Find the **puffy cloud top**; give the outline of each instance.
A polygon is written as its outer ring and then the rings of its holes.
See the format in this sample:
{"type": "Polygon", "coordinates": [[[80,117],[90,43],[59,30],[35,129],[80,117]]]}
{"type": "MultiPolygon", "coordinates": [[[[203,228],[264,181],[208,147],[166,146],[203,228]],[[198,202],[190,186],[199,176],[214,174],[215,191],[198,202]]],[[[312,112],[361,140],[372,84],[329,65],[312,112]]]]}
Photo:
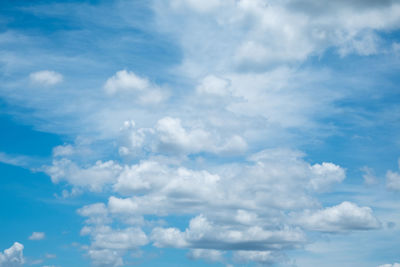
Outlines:
{"type": "Polygon", "coordinates": [[[7,249],[2,253],[0,251],[0,267],[20,267],[24,264],[25,260],[24,261],[23,251],[24,247],[21,243],[15,242],[11,247],[7,249]]]}

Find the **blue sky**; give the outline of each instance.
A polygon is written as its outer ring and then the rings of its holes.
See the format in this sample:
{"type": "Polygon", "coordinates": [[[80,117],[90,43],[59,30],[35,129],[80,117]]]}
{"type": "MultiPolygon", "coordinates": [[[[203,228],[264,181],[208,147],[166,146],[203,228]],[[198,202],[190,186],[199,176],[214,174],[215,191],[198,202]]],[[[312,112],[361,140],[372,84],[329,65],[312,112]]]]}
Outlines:
{"type": "Polygon", "coordinates": [[[0,8],[0,267],[38,266],[43,267],[96,266],[292,266],[399,267],[400,201],[400,4],[393,0],[320,1],[308,0],[251,0],[47,1],[1,1],[0,8]]]}

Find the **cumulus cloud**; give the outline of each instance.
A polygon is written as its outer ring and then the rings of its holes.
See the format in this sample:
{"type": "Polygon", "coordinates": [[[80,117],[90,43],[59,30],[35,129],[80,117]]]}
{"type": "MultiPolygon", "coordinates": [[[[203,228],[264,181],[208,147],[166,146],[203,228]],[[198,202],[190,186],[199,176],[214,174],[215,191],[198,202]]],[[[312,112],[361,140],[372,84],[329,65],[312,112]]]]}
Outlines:
{"type": "Polygon", "coordinates": [[[138,96],[139,102],[143,104],[151,104],[158,103],[162,101],[167,98],[167,93],[159,88],[155,85],[150,82],[147,78],[141,77],[133,72],[125,70],[119,71],[113,76],[108,79],[104,85],[104,89],[108,95],[114,95],[119,94],[126,95],[134,95],[138,96]]]}
{"type": "Polygon", "coordinates": [[[211,262],[223,262],[224,260],[223,256],[223,252],[219,251],[219,250],[199,249],[193,249],[188,253],[188,257],[196,260],[200,259],[211,262]]]}
{"type": "Polygon", "coordinates": [[[45,233],[43,232],[34,232],[29,236],[29,240],[43,240],[45,237],[45,233]]]}
{"type": "MultiPolygon", "coordinates": [[[[212,172],[204,170],[195,170],[171,163],[155,160],[143,160],[136,164],[124,166],[112,184],[112,188],[117,195],[110,197],[107,204],[99,203],[86,206],[78,210],[79,214],[87,218],[81,234],[91,236],[91,243],[89,251],[107,250],[116,252],[114,260],[117,264],[126,251],[150,242],[157,247],[191,248],[189,257],[221,262],[223,251],[254,251],[250,253],[240,252],[235,257],[244,261],[266,262],[283,259],[281,252],[301,246],[306,240],[306,236],[302,229],[281,211],[289,212],[316,207],[318,202],[312,195],[326,189],[336,183],[340,183],[345,177],[344,169],[331,163],[324,163],[311,165],[302,159],[303,154],[297,151],[271,149],[257,153],[250,157],[246,163],[222,166],[212,172]],[[189,221],[186,229],[182,230],[173,226],[167,227],[145,221],[146,216],[164,217],[171,215],[191,215],[198,214],[189,221]],[[115,220],[129,226],[124,229],[112,229],[112,225],[115,220]],[[149,228],[149,237],[139,228],[145,225],[149,228]],[[132,240],[138,241],[132,244],[132,240]]],[[[346,214],[334,221],[325,224],[333,225],[339,221],[343,224],[364,223],[363,218],[370,219],[371,209],[356,207],[355,212],[361,217],[360,221],[346,214]]],[[[373,223],[365,225],[366,230],[374,227],[373,223]]],[[[356,227],[347,226],[346,230],[356,230],[356,227]]]]}
{"type": "MultiPolygon", "coordinates": [[[[80,233],[88,237],[90,244],[84,248],[96,266],[122,266],[127,255],[146,245],[189,249],[189,258],[221,262],[230,255],[239,263],[256,262],[266,265],[283,260],[286,251],[304,246],[308,232],[339,233],[380,228],[380,223],[370,208],[339,200],[337,206],[322,208],[319,197],[344,181],[347,170],[331,162],[309,163],[304,154],[296,150],[279,148],[276,143],[282,139],[286,147],[296,147],[299,143],[284,142],[303,134],[310,136],[318,135],[325,124],[325,119],[338,114],[337,102],[352,93],[338,88],[331,90],[325,82],[332,80],[334,74],[327,70],[306,69],[301,66],[307,59],[333,51],[343,58],[349,55],[368,56],[381,53],[386,44],[379,33],[399,29],[400,5],[394,1],[331,1],[322,4],[307,0],[272,1],[252,0],[229,1],[211,0],[153,1],[154,14],[159,30],[164,32],[182,48],[182,60],[172,71],[179,79],[174,86],[174,97],[160,108],[154,104],[165,102],[169,95],[164,87],[153,82],[144,75],[122,69],[104,80],[102,100],[92,100],[92,91],[84,96],[85,105],[77,105],[61,111],[60,116],[70,112],[76,116],[73,128],[79,133],[101,141],[101,145],[93,145],[95,152],[107,150],[101,161],[87,159],[84,152],[75,146],[65,145],[53,148],[53,164],[44,168],[54,183],[66,182],[73,187],[72,192],[100,192],[109,200],[84,206],[77,211],[86,221],[80,233]],[[176,225],[169,215],[187,220],[187,225],[176,225]],[[117,145],[118,153],[109,153],[117,145]],[[98,148],[105,143],[110,145],[106,148],[98,148]],[[106,153],[112,160],[103,160],[106,153]]],[[[397,172],[387,172],[387,187],[398,191],[400,178],[397,172]]],[[[49,73],[31,76],[32,82],[53,85],[62,81],[52,82],[49,73]]]]}
{"type": "Polygon", "coordinates": [[[62,82],[63,81],[63,77],[61,74],[54,71],[47,70],[43,70],[43,71],[34,72],[30,74],[30,80],[34,83],[42,85],[49,86],[55,85],[62,82]]]}
{"type": "Polygon", "coordinates": [[[122,71],[119,71],[113,76],[107,80],[104,86],[105,91],[110,94],[114,94],[121,91],[139,91],[144,90],[150,87],[150,82],[145,78],[140,77],[134,73],[129,71],[124,70],[120,70],[122,71]]]}
{"type": "Polygon", "coordinates": [[[54,160],[52,165],[45,168],[45,172],[49,175],[54,183],[58,183],[62,181],[67,181],[71,185],[78,187],[86,188],[92,191],[101,191],[104,185],[110,184],[114,182],[122,168],[120,165],[112,161],[103,162],[97,161],[95,165],[84,168],[79,167],[77,164],[66,158],[54,160]]]}
{"type": "Polygon", "coordinates": [[[352,230],[364,230],[377,229],[381,227],[381,223],[379,221],[373,214],[371,208],[367,207],[360,207],[353,203],[349,202],[344,202],[336,206],[330,207],[314,212],[306,212],[300,220],[301,224],[305,227],[312,230],[326,232],[344,232],[352,230]]]}
{"type": "Polygon", "coordinates": [[[25,261],[24,259],[23,252],[24,247],[21,243],[15,242],[11,247],[7,249],[2,253],[0,251],[0,266],[3,267],[22,267],[25,261]]]}
{"type": "Polygon", "coordinates": [[[96,266],[111,266],[115,267],[124,265],[123,256],[127,251],[135,250],[139,247],[148,244],[148,239],[145,233],[140,228],[128,228],[121,230],[112,229],[108,226],[100,225],[95,226],[85,226],[81,231],[81,235],[89,235],[92,241],[91,246],[87,248],[87,253],[88,255],[96,266]]]}
{"type": "Polygon", "coordinates": [[[305,241],[304,235],[300,230],[287,228],[274,231],[262,229],[262,227],[254,226],[242,229],[231,227],[227,225],[216,225],[208,220],[205,216],[199,215],[191,220],[188,228],[183,233],[175,228],[155,228],[152,233],[152,239],[156,247],[189,247],[226,250],[279,250],[293,247],[305,241]],[[174,238],[177,242],[172,241],[174,238]]]}
{"type": "Polygon", "coordinates": [[[135,129],[133,125],[125,128],[125,145],[120,148],[120,153],[126,155],[131,153],[134,154],[142,150],[171,155],[181,155],[194,154],[202,152],[206,152],[223,155],[234,155],[241,154],[247,150],[248,146],[244,138],[238,135],[233,135],[225,139],[216,132],[207,131],[200,125],[194,125],[186,127],[182,123],[181,119],[172,117],[163,117],[157,121],[156,125],[152,128],[143,128],[135,129]]]}

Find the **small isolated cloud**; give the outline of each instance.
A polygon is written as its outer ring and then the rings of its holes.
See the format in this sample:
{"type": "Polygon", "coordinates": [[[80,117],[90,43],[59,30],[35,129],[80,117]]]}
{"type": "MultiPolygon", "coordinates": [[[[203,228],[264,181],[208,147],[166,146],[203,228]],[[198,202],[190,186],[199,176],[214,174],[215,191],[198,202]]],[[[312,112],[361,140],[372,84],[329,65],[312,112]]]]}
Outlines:
{"type": "Polygon", "coordinates": [[[43,240],[45,237],[45,233],[41,232],[33,232],[31,236],[30,235],[29,240],[43,240]]]}
{"type": "Polygon", "coordinates": [[[55,85],[63,81],[63,77],[61,74],[54,71],[46,70],[44,70],[42,71],[35,72],[30,74],[30,79],[33,83],[43,85],[50,86],[55,85]]]}
{"type": "Polygon", "coordinates": [[[326,208],[312,213],[308,211],[300,219],[301,224],[306,228],[311,230],[325,232],[344,232],[354,230],[368,230],[380,228],[381,224],[373,214],[371,208],[367,207],[360,207],[353,203],[345,201],[336,206],[326,208]]]}
{"type": "Polygon", "coordinates": [[[21,267],[24,263],[25,261],[23,255],[23,251],[24,247],[21,243],[15,242],[11,247],[7,249],[2,253],[0,251],[0,267],[21,267]]]}

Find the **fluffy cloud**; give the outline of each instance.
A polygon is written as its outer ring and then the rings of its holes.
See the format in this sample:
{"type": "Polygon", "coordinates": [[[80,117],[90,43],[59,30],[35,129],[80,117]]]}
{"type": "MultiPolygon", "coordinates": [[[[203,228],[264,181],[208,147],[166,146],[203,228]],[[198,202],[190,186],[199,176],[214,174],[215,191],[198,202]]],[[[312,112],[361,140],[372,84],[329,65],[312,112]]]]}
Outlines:
{"type": "Polygon", "coordinates": [[[87,226],[81,230],[81,235],[90,235],[92,241],[91,246],[87,248],[87,253],[96,266],[112,266],[114,267],[123,265],[123,256],[126,251],[133,250],[148,243],[148,239],[145,233],[140,228],[128,228],[121,230],[116,230],[106,226],[99,225],[91,227],[87,226]]]}
{"type": "Polygon", "coordinates": [[[63,158],[59,160],[54,160],[52,165],[45,168],[45,172],[49,175],[54,183],[58,183],[61,181],[67,181],[71,185],[78,187],[87,188],[92,191],[101,191],[104,185],[110,184],[114,182],[122,168],[121,166],[112,161],[103,162],[97,161],[95,165],[84,168],[79,167],[77,164],[66,158],[63,158]]]}
{"type": "Polygon", "coordinates": [[[134,129],[134,126],[124,127],[125,135],[124,146],[120,147],[120,152],[124,155],[136,153],[140,155],[140,151],[148,151],[165,154],[174,155],[181,155],[194,154],[202,152],[206,152],[224,155],[235,155],[244,153],[248,147],[247,143],[240,135],[233,135],[225,139],[217,133],[205,130],[201,125],[194,125],[190,127],[184,127],[180,118],[165,117],[158,120],[154,128],[144,128],[134,129]]]}
{"type": "MultiPolygon", "coordinates": [[[[329,134],[333,132],[325,119],[343,112],[336,102],[352,94],[351,89],[326,83],[337,78],[328,70],[307,69],[306,59],[323,55],[325,51],[335,51],[342,58],[353,54],[364,56],[380,54],[388,45],[379,33],[399,29],[400,5],[393,1],[327,1],[322,5],[312,0],[266,1],[258,0],[222,1],[218,0],[174,0],[167,2],[154,0],[154,15],[160,31],[166,32],[182,51],[181,65],[169,71],[178,77],[172,84],[175,96],[161,105],[146,105],[164,102],[168,96],[165,89],[135,71],[122,70],[103,80],[104,95],[93,98],[93,92],[77,89],[83,100],[77,104],[45,109],[42,116],[54,120],[52,111],[66,123],[65,129],[56,128],[57,132],[85,135],[101,144],[88,145],[103,159],[107,155],[113,160],[91,161],[82,150],[70,145],[56,147],[53,152],[54,162],[44,169],[54,183],[65,182],[74,187],[71,195],[79,191],[103,192],[108,200],[82,207],[77,213],[86,219],[80,234],[89,236],[90,244],[86,247],[88,255],[97,266],[122,266],[128,253],[150,243],[157,247],[170,247],[190,249],[189,258],[223,262],[224,251],[232,251],[234,260],[241,263],[254,262],[269,264],[283,259],[286,251],[300,247],[306,243],[308,232],[346,233],[351,231],[377,229],[381,225],[370,208],[339,200],[337,206],[323,208],[319,198],[346,179],[346,170],[334,163],[324,162],[310,164],[302,153],[296,150],[279,148],[279,144],[289,147],[299,147],[325,129],[329,134]],[[187,218],[187,226],[175,225],[169,216],[187,218]],[[108,153],[117,146],[119,155],[108,153]],[[299,142],[296,138],[304,134],[308,136],[299,142]],[[75,117],[64,119],[72,113],[75,117]]],[[[74,90],[71,98],[67,94],[47,96],[56,103],[77,103],[74,90]]],[[[52,85],[51,72],[30,75],[33,82],[52,85]]],[[[387,187],[397,191],[400,179],[397,172],[387,172],[387,187]]],[[[45,100],[25,101],[40,111],[45,100]]],[[[170,80],[160,73],[156,80],[170,80]]]]}
{"type": "Polygon", "coordinates": [[[2,253],[0,251],[0,266],[3,267],[19,267],[23,265],[25,261],[23,255],[23,251],[24,247],[21,243],[15,242],[11,247],[7,249],[2,253]]]}
{"type": "Polygon", "coordinates": [[[132,72],[125,70],[119,71],[113,76],[108,79],[104,85],[104,89],[108,95],[113,95],[120,94],[124,95],[135,94],[138,96],[140,103],[147,104],[154,103],[158,103],[164,100],[167,96],[166,92],[164,92],[159,88],[153,84],[146,78],[141,77],[132,72]]]}
{"type": "Polygon", "coordinates": [[[49,86],[55,85],[62,82],[63,78],[63,77],[61,74],[54,71],[45,70],[43,71],[35,72],[30,74],[30,80],[34,83],[42,85],[49,86]]]}
{"type": "Polygon", "coordinates": [[[223,256],[223,252],[222,252],[218,250],[198,249],[193,249],[192,251],[191,249],[188,255],[189,258],[197,260],[200,259],[207,261],[214,262],[223,262],[224,260],[223,256]]]}
{"type": "Polygon", "coordinates": [[[328,232],[344,232],[352,230],[364,230],[377,229],[381,227],[381,224],[373,214],[371,208],[367,207],[360,207],[353,203],[349,202],[344,202],[336,206],[326,208],[312,213],[308,212],[299,220],[306,228],[317,231],[328,232]]]}
{"type": "MultiPolygon", "coordinates": [[[[87,218],[86,225],[80,233],[91,236],[91,244],[88,252],[102,250],[115,251],[115,265],[126,251],[134,249],[150,241],[157,247],[189,248],[193,250],[188,254],[192,258],[199,258],[222,262],[222,252],[228,250],[239,251],[235,258],[239,261],[251,261],[266,262],[283,259],[282,252],[301,246],[306,240],[306,236],[302,229],[287,216],[282,213],[317,207],[318,201],[313,197],[314,193],[329,189],[333,184],[342,182],[346,172],[340,167],[331,163],[326,163],[310,165],[302,159],[303,154],[297,151],[272,149],[253,154],[245,164],[223,165],[215,169],[213,173],[203,170],[195,170],[180,166],[181,162],[171,163],[155,160],[145,160],[130,166],[124,166],[112,186],[115,193],[122,196],[110,196],[107,205],[100,203],[85,206],[77,212],[87,218]],[[145,220],[146,216],[164,217],[171,215],[191,215],[199,214],[191,219],[186,230],[155,224],[145,220]],[[111,226],[115,220],[129,226],[124,229],[113,229],[111,226]],[[139,227],[150,226],[149,240],[139,227]],[[131,240],[139,241],[132,245],[131,240]]],[[[338,207],[342,213],[337,220],[324,223],[332,227],[335,223],[350,224],[345,230],[355,230],[354,221],[361,224],[367,219],[373,219],[370,208],[355,208],[352,212],[353,217],[343,211],[345,204],[338,207]]],[[[375,228],[373,224],[366,224],[364,229],[375,228]]]]}
{"type": "Polygon", "coordinates": [[[41,240],[45,238],[45,233],[41,232],[34,232],[30,235],[32,236],[29,236],[29,240],[41,240]]]}
{"type": "Polygon", "coordinates": [[[300,230],[287,228],[276,230],[266,230],[261,227],[255,226],[243,228],[230,225],[216,225],[201,214],[191,220],[188,228],[183,233],[175,228],[155,228],[152,233],[152,239],[156,247],[185,247],[214,249],[225,250],[280,250],[294,247],[299,244],[305,241],[304,235],[300,230]]]}

